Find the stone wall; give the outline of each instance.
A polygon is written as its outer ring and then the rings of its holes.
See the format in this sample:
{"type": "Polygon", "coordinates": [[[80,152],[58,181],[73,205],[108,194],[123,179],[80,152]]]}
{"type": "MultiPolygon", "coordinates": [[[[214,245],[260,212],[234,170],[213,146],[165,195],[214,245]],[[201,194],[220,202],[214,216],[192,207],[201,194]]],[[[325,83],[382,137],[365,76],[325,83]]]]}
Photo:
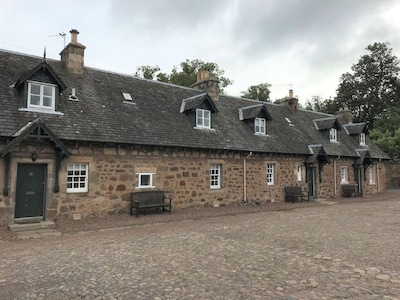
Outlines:
{"type": "MultiPolygon", "coordinates": [[[[130,205],[130,193],[143,190],[138,188],[138,173],[154,173],[154,189],[165,191],[166,197],[173,199],[173,209],[196,207],[212,207],[240,203],[245,200],[249,202],[277,202],[284,201],[284,187],[289,186],[300,186],[304,189],[308,188],[304,163],[304,156],[297,156],[281,154],[252,154],[241,152],[201,150],[166,147],[152,147],[140,146],[120,147],[102,144],[71,144],[67,145],[73,155],[63,160],[60,167],[59,178],[59,193],[53,191],[55,176],[55,151],[49,143],[41,146],[20,146],[13,151],[9,178],[10,196],[0,195],[0,223],[9,224],[14,222],[14,215],[17,167],[19,163],[37,163],[47,164],[47,174],[45,208],[45,219],[81,217],[100,217],[110,214],[122,214],[129,213],[130,205]],[[87,163],[89,168],[88,177],[88,193],[67,193],[67,163],[87,163]],[[220,189],[210,189],[210,164],[220,164],[222,168],[222,184],[220,189]],[[273,164],[275,169],[274,185],[268,185],[266,172],[268,164],[273,164]],[[30,154],[33,150],[38,152],[37,160],[32,162],[30,154]],[[301,176],[297,173],[300,166],[301,176]],[[244,163],[246,172],[244,177],[244,163]]],[[[355,185],[353,159],[342,158],[336,159],[331,158],[331,163],[324,166],[322,170],[322,182],[319,182],[318,165],[315,173],[316,198],[333,198],[341,195],[340,167],[347,166],[349,183],[355,185]]],[[[364,194],[372,194],[385,191],[385,166],[380,163],[375,166],[376,181],[371,185],[368,171],[362,185],[364,194]]],[[[2,189],[4,182],[4,160],[0,160],[0,179],[2,189]]]]}
{"type": "Polygon", "coordinates": [[[400,162],[389,162],[385,164],[387,177],[387,188],[390,189],[400,189],[400,162]]]}

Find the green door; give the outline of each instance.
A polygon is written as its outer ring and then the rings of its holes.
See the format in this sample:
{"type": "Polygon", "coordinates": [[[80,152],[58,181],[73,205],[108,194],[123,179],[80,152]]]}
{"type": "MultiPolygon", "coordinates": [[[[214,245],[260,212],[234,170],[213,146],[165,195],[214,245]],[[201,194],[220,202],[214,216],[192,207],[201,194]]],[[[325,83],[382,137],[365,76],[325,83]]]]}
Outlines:
{"type": "Polygon", "coordinates": [[[16,199],[15,216],[16,218],[37,217],[43,216],[44,208],[44,198],[46,170],[46,165],[38,164],[18,164],[17,177],[16,199]]]}

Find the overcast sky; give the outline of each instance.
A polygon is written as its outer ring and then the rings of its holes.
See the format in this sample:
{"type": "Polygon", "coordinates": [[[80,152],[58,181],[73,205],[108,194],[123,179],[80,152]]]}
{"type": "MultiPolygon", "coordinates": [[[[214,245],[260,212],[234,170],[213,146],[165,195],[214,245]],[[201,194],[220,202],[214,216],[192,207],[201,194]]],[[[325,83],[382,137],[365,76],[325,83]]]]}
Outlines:
{"type": "Polygon", "coordinates": [[[48,58],[58,59],[65,42],[59,33],[66,33],[66,43],[70,42],[70,29],[79,29],[78,41],[86,46],[84,65],[125,74],[133,74],[139,65],[159,66],[163,72],[169,73],[174,66],[187,59],[199,59],[205,62],[214,62],[225,72],[225,76],[234,81],[233,85],[225,89],[227,94],[238,96],[251,85],[271,83],[271,100],[287,96],[290,85],[302,103],[316,95],[326,98],[335,96],[340,76],[351,68],[366,51],[367,46],[375,42],[389,42],[396,56],[400,58],[400,0],[149,0],[143,1],[129,0],[0,0],[0,48],[40,56],[46,46],[48,58]]]}

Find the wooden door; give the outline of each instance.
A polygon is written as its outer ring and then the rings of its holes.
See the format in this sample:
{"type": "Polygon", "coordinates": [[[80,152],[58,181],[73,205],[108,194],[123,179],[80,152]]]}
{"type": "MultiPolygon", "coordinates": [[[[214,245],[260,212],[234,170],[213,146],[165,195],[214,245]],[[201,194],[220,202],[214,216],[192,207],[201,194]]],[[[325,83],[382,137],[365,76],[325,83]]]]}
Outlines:
{"type": "Polygon", "coordinates": [[[39,217],[44,215],[45,183],[46,173],[46,165],[40,164],[18,164],[17,174],[16,197],[15,218],[39,217]]]}

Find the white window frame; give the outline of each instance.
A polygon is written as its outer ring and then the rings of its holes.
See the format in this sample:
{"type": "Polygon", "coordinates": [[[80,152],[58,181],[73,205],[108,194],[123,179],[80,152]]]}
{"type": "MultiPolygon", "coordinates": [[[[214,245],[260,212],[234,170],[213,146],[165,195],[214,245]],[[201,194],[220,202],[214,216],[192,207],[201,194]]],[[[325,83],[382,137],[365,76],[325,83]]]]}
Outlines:
{"type": "Polygon", "coordinates": [[[88,163],[68,163],[67,166],[67,193],[81,193],[88,192],[88,163]]]}
{"type": "Polygon", "coordinates": [[[221,184],[222,165],[220,164],[211,164],[210,167],[210,189],[220,189],[222,185],[221,184]]]}
{"type": "Polygon", "coordinates": [[[154,183],[154,177],[155,173],[136,173],[136,174],[138,177],[138,186],[135,188],[155,188],[154,183]],[[149,176],[149,178],[148,185],[144,180],[144,176],[149,176]]]}
{"type": "Polygon", "coordinates": [[[347,184],[348,182],[348,171],[347,166],[341,166],[341,184],[347,184]]]}
{"type": "Polygon", "coordinates": [[[27,108],[32,109],[46,110],[53,111],[55,110],[56,92],[56,87],[55,85],[47,84],[39,82],[32,81],[28,81],[27,105],[27,108]],[[38,95],[33,93],[32,92],[32,87],[34,86],[38,86],[40,90],[38,95]],[[40,97],[39,98],[39,104],[32,104],[32,96],[40,97]],[[45,97],[51,101],[51,106],[44,105],[44,101],[45,97]],[[50,87],[51,91],[51,95],[49,96],[45,95],[45,89],[50,87]]]}
{"type": "Polygon", "coordinates": [[[254,130],[255,134],[265,135],[266,133],[266,120],[263,118],[255,118],[254,123],[254,130]]]}
{"type": "Polygon", "coordinates": [[[369,167],[369,184],[371,185],[375,185],[376,183],[376,165],[373,165],[369,167]]]}
{"type": "Polygon", "coordinates": [[[330,141],[331,142],[336,142],[338,141],[337,136],[337,129],[333,128],[331,128],[329,133],[330,141]]]}
{"type": "Polygon", "coordinates": [[[360,145],[361,145],[365,146],[366,144],[366,138],[365,133],[360,133],[360,145]]]}
{"type": "Polygon", "coordinates": [[[297,168],[297,181],[300,182],[302,181],[302,167],[300,164],[297,168]]]}
{"type": "Polygon", "coordinates": [[[275,173],[276,165],[273,163],[268,163],[267,166],[266,175],[267,181],[267,185],[274,185],[275,183],[275,173]]]}
{"type": "Polygon", "coordinates": [[[199,128],[211,128],[211,111],[209,110],[200,109],[196,109],[196,127],[199,128]]]}

